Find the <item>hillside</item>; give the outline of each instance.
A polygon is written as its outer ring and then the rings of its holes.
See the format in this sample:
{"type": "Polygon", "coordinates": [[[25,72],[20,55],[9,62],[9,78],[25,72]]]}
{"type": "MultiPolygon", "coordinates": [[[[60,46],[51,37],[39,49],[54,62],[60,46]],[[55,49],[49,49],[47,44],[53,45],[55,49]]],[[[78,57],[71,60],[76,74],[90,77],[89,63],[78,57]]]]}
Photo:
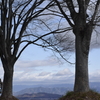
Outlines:
{"type": "Polygon", "coordinates": [[[92,91],[88,91],[90,92],[80,93],[75,92],[77,93],[72,92],[68,92],[65,96],[63,96],[58,100],[100,100],[100,94],[96,92],[92,91]]]}
{"type": "Polygon", "coordinates": [[[41,93],[35,93],[33,94],[25,94],[17,96],[18,99],[21,100],[56,100],[62,96],[57,94],[41,93]]]}

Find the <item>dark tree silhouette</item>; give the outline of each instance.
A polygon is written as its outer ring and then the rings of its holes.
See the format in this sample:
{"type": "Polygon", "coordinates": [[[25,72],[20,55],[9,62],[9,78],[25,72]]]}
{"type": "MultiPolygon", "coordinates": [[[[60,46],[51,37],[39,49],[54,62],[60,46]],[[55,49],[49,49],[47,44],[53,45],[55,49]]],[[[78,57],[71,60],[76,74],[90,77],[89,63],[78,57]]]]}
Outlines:
{"type": "Polygon", "coordinates": [[[32,24],[34,24],[35,26],[35,23],[37,28],[38,27],[37,24],[36,23],[40,23],[38,25],[40,25],[42,24],[42,20],[39,19],[39,16],[42,16],[44,11],[51,6],[52,6],[52,0],[51,1],[47,0],[0,0],[0,16],[1,14],[0,21],[0,55],[2,64],[4,71],[4,73],[3,88],[1,97],[4,98],[6,99],[4,100],[12,100],[12,89],[13,79],[14,65],[16,61],[17,61],[21,54],[25,49],[28,45],[33,44],[38,45],[40,46],[38,41],[40,40],[44,40],[42,38],[50,34],[52,34],[51,33],[36,35],[36,33],[35,31],[29,32],[30,28],[34,30],[35,30],[33,26],[32,24]],[[31,24],[29,23],[33,23],[31,24]]]}
{"type": "MultiPolygon", "coordinates": [[[[71,30],[72,28],[72,30],[71,34],[73,32],[75,36],[75,52],[76,56],[75,69],[75,78],[74,91],[77,92],[85,92],[89,91],[89,86],[88,69],[88,57],[90,45],[91,37],[92,34],[94,29],[96,29],[100,24],[100,13],[99,15],[100,7],[100,0],[54,0],[55,2],[55,7],[54,11],[53,9],[49,10],[54,13],[56,14],[54,15],[61,17],[61,18],[66,20],[67,22],[66,27],[68,28],[69,26],[71,30]],[[63,18],[62,16],[63,14],[63,18]]],[[[67,42],[63,41],[65,42],[64,46],[67,42]]],[[[59,24],[61,21],[60,19],[59,24]]],[[[67,48],[67,45],[66,46],[67,48]]]]}
{"type": "Polygon", "coordinates": [[[76,59],[76,67],[75,84],[74,91],[81,92],[89,91],[88,69],[88,59],[89,49],[92,32],[94,28],[94,27],[97,23],[99,26],[99,22],[100,18],[98,14],[100,0],[94,0],[96,1],[88,0],[75,0],[77,1],[71,0],[61,0],[63,1],[55,0],[0,0],[0,16],[1,14],[0,21],[0,55],[2,64],[4,71],[3,89],[1,97],[2,97],[8,100],[12,98],[12,89],[13,79],[14,65],[15,63],[18,59],[23,51],[31,44],[32,44],[48,48],[50,46],[53,48],[49,48],[59,52],[60,55],[59,49],[58,51],[57,47],[61,45],[57,45],[62,42],[63,38],[60,38],[61,41],[53,41],[52,38],[51,38],[47,36],[52,34],[55,39],[60,40],[55,36],[58,36],[54,34],[66,32],[67,31],[72,30],[75,35],[75,39],[76,59]],[[71,27],[69,29],[69,25],[67,28],[63,27],[61,29],[60,24],[60,20],[56,29],[55,30],[48,26],[45,22],[40,19],[43,19],[42,15],[43,16],[47,16],[49,15],[58,16],[66,19],[67,21],[71,27]],[[47,34],[46,32],[39,34],[35,34],[38,33],[34,30],[39,26],[42,29],[41,24],[43,24],[49,30],[47,34]],[[93,12],[91,16],[88,15],[88,8],[90,11],[93,6],[94,8],[93,12]],[[35,26],[35,28],[32,27],[33,23],[35,26]],[[41,40],[44,42],[39,42],[39,40],[41,40]],[[53,8],[57,8],[57,10],[55,9],[53,8]],[[48,9],[48,14],[47,12],[48,9]]]}

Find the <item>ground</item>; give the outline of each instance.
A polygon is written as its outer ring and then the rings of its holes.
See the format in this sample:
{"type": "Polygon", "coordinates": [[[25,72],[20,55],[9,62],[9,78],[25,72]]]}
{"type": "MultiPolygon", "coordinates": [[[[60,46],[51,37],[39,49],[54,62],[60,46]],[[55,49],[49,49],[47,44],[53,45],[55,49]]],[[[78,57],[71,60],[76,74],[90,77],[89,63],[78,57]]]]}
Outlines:
{"type": "Polygon", "coordinates": [[[14,97],[7,99],[9,98],[1,98],[0,96],[0,100],[19,100],[13,96],[14,97]]]}
{"type": "Polygon", "coordinates": [[[63,96],[58,100],[100,100],[100,94],[96,92],[92,91],[88,91],[90,92],[80,93],[69,92],[64,96],[63,96]]]}

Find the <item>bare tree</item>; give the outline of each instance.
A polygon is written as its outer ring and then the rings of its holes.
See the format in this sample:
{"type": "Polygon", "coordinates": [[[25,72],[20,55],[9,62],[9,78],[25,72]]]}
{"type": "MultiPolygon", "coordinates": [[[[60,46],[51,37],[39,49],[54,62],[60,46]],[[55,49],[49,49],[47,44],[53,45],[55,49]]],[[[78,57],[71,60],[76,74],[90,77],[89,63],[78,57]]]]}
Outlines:
{"type": "Polygon", "coordinates": [[[23,51],[31,44],[32,44],[48,48],[48,47],[52,47],[57,51],[58,51],[57,46],[56,46],[64,39],[60,37],[60,42],[56,41],[56,42],[51,39],[48,35],[52,34],[55,39],[57,39],[55,35],[53,34],[62,33],[68,31],[72,29],[74,34],[75,34],[76,40],[76,70],[75,91],[87,91],[89,90],[88,77],[88,57],[90,41],[94,25],[100,20],[99,15],[97,18],[97,14],[100,0],[96,1],[93,4],[95,5],[95,9],[93,14],[90,19],[88,19],[87,14],[88,5],[91,4],[90,0],[85,1],[83,0],[77,0],[75,5],[74,4],[72,0],[61,1],[55,0],[0,0],[0,11],[1,9],[0,16],[1,14],[0,21],[0,55],[2,64],[4,71],[3,89],[1,98],[5,98],[5,100],[13,99],[12,98],[12,87],[13,79],[14,65],[15,63],[18,59],[23,51]],[[58,24],[57,28],[54,30],[47,26],[50,25],[45,23],[41,20],[43,15],[51,15],[51,13],[54,17],[56,15],[60,17],[65,18],[71,27],[72,28],[68,28],[69,26],[66,28],[63,27],[59,28],[60,24],[58,24]],[[39,26],[40,29],[44,28],[40,26],[41,24],[46,26],[49,31],[40,34],[36,34],[38,30],[34,30],[39,26]],[[54,2],[59,9],[59,11],[52,8],[55,7],[54,2]],[[70,13],[70,15],[65,14],[68,10],[70,13]],[[78,14],[75,8],[76,7],[79,9],[78,14]],[[50,11],[48,13],[48,14],[44,11],[46,10],[50,11]],[[40,43],[39,40],[44,41],[40,43]],[[49,10],[49,7],[53,7],[51,8],[49,10]],[[76,6],[77,3],[78,6],[76,6]]]}
{"type": "Polygon", "coordinates": [[[4,99],[2,100],[11,100],[13,99],[12,92],[13,77],[14,67],[15,62],[17,61],[21,54],[25,49],[28,45],[33,44],[40,46],[44,46],[39,44],[40,42],[37,41],[42,40],[44,39],[42,38],[48,35],[52,33],[50,32],[46,33],[37,35],[36,34],[35,28],[37,28],[40,24],[41,26],[42,20],[39,19],[39,16],[42,16],[44,11],[50,7],[51,5],[52,7],[52,0],[51,1],[47,0],[0,0],[0,16],[1,14],[0,21],[0,55],[2,64],[4,71],[3,89],[1,97],[4,99]],[[31,28],[32,29],[34,29],[30,31],[32,32],[29,32],[31,28]],[[34,26],[35,24],[35,27],[32,27],[34,26]]]}
{"type": "MultiPolygon", "coordinates": [[[[100,13],[99,15],[100,7],[100,0],[54,0],[55,2],[55,9],[49,9],[49,11],[53,12],[53,15],[55,15],[64,19],[67,21],[66,25],[64,27],[66,26],[68,28],[69,26],[71,30],[72,28],[72,32],[68,32],[70,33],[74,33],[75,37],[75,52],[76,56],[75,73],[75,78],[74,91],[77,92],[85,92],[89,91],[89,86],[88,69],[88,57],[90,45],[91,37],[92,34],[94,29],[96,29],[96,27],[100,26],[100,13]],[[63,18],[62,16],[63,14],[63,18]]],[[[61,23],[61,20],[59,20],[59,23],[61,23]]],[[[65,40],[64,42],[66,43],[65,40]]],[[[59,26],[61,26],[60,24],[59,26]]]]}

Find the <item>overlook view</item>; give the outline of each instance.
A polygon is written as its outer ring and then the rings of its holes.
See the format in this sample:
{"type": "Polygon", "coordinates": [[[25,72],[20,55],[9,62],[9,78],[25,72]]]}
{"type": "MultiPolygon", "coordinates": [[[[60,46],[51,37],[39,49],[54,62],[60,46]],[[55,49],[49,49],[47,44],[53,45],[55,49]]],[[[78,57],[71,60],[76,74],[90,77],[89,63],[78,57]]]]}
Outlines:
{"type": "Polygon", "coordinates": [[[100,50],[100,0],[0,0],[0,100],[100,100],[100,85],[99,87],[100,81],[100,58],[99,54],[100,50]]]}

